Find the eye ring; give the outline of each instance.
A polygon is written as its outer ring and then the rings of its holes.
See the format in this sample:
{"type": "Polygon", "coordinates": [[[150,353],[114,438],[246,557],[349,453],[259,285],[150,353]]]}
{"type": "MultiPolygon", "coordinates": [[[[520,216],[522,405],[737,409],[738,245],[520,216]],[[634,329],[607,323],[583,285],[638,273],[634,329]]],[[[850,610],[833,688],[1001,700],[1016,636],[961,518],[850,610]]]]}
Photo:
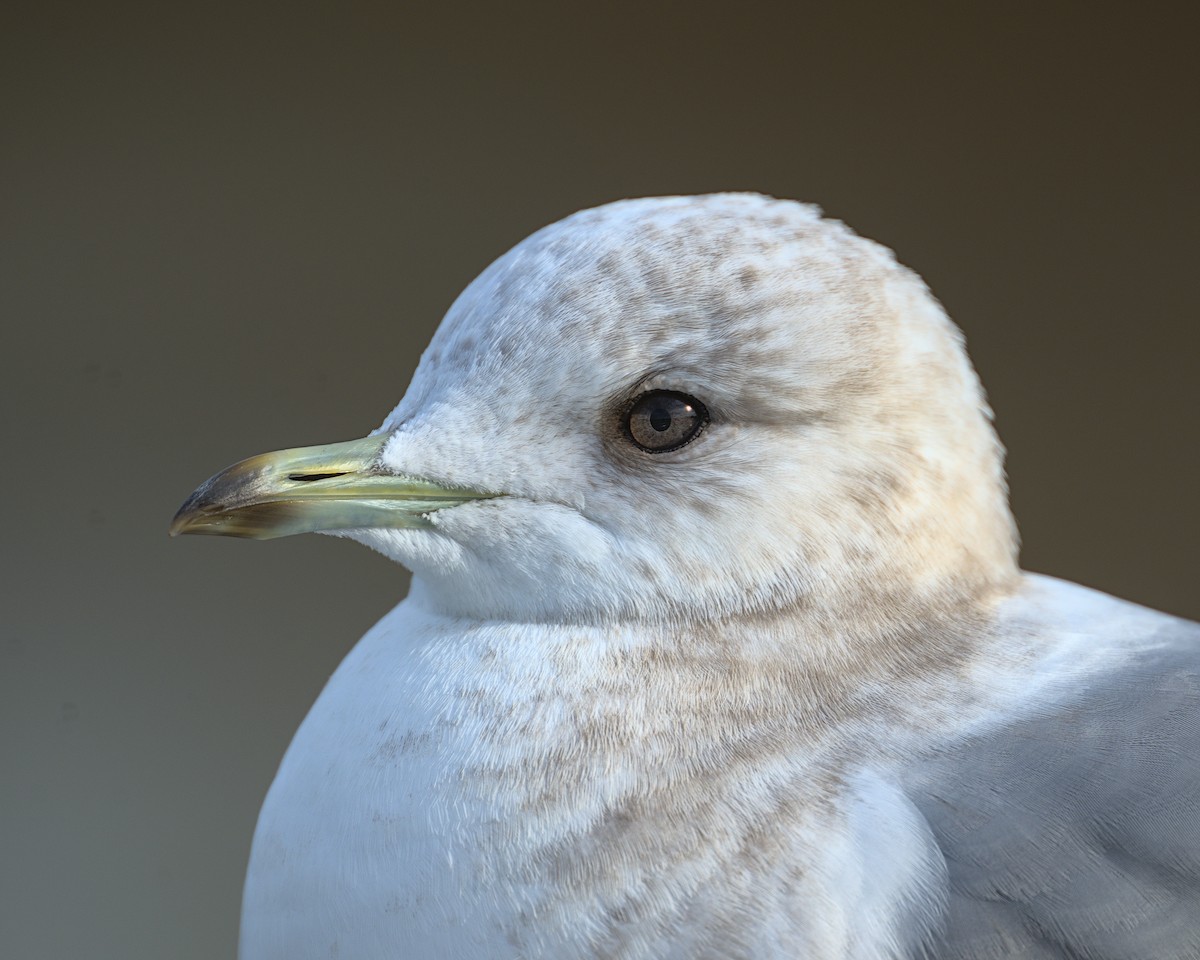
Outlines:
{"type": "Polygon", "coordinates": [[[629,404],[622,421],[625,436],[642,451],[653,454],[665,453],[680,449],[698,437],[710,421],[708,410],[703,403],[694,397],[678,391],[666,390],[653,390],[642,393],[629,404]]]}

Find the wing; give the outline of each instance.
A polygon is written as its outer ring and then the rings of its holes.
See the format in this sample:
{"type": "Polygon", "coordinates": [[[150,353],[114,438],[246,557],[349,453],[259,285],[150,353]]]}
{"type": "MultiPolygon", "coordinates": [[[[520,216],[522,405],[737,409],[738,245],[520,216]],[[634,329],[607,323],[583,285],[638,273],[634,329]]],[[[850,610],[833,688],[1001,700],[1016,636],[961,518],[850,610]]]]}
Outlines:
{"type": "Polygon", "coordinates": [[[1200,957],[1200,625],[1162,617],[1167,625],[1147,644],[1079,686],[1055,706],[947,748],[908,771],[905,790],[927,820],[947,863],[950,887],[944,932],[926,954],[938,960],[979,960],[1025,958],[1076,960],[1171,960],[1200,957]]]}

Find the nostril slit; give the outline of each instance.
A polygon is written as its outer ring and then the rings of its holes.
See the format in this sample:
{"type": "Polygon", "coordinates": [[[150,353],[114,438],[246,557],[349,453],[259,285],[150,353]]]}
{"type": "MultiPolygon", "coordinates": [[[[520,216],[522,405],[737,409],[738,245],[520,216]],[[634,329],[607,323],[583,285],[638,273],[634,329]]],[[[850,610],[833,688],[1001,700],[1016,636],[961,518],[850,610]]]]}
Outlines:
{"type": "Polygon", "coordinates": [[[295,473],[287,475],[289,480],[299,482],[310,482],[339,477],[345,475],[346,472],[315,473],[295,473]]]}

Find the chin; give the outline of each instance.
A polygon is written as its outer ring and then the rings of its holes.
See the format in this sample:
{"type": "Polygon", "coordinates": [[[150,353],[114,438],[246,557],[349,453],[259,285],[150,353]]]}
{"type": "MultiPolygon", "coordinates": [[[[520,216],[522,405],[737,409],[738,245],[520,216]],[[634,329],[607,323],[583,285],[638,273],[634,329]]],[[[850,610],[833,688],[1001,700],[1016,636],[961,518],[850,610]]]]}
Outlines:
{"type": "Polygon", "coordinates": [[[343,531],[328,531],[329,535],[354,541],[374,550],[417,575],[430,576],[443,576],[457,572],[461,575],[466,572],[469,565],[468,552],[464,545],[434,529],[374,528],[365,528],[343,531]]]}

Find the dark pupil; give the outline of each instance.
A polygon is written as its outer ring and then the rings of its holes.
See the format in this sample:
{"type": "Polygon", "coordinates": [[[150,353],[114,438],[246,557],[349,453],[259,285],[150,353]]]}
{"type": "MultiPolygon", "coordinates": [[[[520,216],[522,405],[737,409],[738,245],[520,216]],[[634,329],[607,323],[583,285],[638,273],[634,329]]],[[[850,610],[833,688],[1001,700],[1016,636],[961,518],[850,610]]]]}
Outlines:
{"type": "Polygon", "coordinates": [[[649,417],[649,422],[653,429],[659,432],[664,432],[672,425],[672,418],[670,413],[664,406],[660,406],[653,409],[649,417]]]}

